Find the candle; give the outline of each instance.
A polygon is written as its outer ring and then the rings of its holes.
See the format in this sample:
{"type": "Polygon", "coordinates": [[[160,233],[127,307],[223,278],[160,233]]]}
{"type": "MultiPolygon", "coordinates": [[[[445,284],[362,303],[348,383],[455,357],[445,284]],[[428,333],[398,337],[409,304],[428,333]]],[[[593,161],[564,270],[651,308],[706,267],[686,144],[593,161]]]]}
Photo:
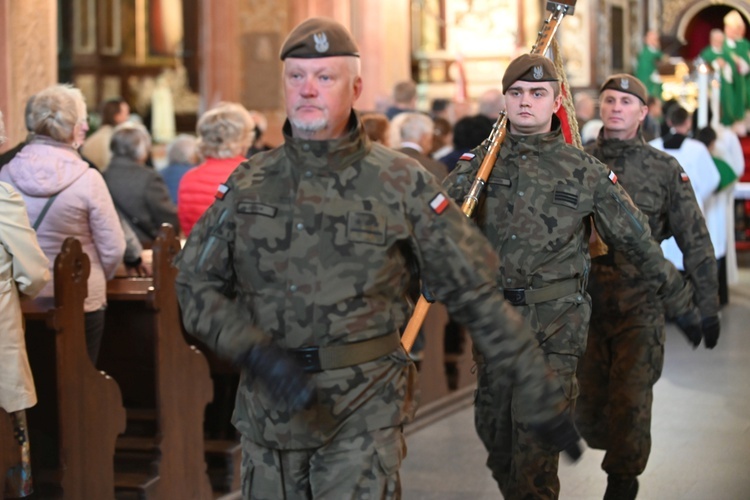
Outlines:
{"type": "Polygon", "coordinates": [[[721,110],[720,107],[720,78],[719,73],[715,73],[714,77],[711,81],[711,106],[712,116],[711,125],[715,130],[719,123],[721,110]]]}
{"type": "Polygon", "coordinates": [[[708,124],[708,66],[704,64],[701,64],[698,69],[698,118],[697,123],[698,129],[705,128],[708,124]]]}

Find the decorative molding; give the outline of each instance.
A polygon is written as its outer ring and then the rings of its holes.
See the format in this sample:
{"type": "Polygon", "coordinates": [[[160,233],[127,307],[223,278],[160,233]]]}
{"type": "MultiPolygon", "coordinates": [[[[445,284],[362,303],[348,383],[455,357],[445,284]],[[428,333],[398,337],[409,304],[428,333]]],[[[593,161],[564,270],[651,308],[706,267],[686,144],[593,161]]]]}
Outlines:
{"type": "MultiPolygon", "coordinates": [[[[121,0],[106,0],[110,7],[111,37],[111,44],[108,44],[109,40],[102,40],[100,53],[104,55],[120,55],[122,52],[122,30],[121,7],[121,0]]],[[[107,19],[100,19],[100,22],[107,24],[107,19]]]]}
{"type": "Polygon", "coordinates": [[[73,9],[73,49],[75,54],[91,54],[95,53],[97,44],[96,29],[96,4],[95,0],[74,0],[73,9]]]}
{"type": "MultiPolygon", "coordinates": [[[[665,0],[662,5],[661,21],[660,26],[660,32],[663,34],[674,34],[676,23],[680,19],[680,15],[691,3],[695,3],[695,0],[665,0]]],[[[705,6],[720,3],[716,2],[706,1],[705,6]]]]}

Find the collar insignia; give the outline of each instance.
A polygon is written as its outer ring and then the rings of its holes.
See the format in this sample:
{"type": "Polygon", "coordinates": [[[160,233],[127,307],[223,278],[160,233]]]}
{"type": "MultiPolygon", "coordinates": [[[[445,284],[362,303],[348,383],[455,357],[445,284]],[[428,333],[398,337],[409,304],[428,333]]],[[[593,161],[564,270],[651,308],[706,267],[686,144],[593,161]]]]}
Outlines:
{"type": "Polygon", "coordinates": [[[326,34],[323,32],[314,34],[313,35],[315,43],[315,49],[320,53],[326,53],[329,49],[329,43],[326,34]]]}

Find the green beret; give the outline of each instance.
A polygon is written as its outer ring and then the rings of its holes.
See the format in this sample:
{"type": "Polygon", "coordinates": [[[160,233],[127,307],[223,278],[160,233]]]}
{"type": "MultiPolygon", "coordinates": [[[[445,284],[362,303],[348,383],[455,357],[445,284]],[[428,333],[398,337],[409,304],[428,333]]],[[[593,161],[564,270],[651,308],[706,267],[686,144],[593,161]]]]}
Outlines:
{"type": "Polygon", "coordinates": [[[559,81],[557,72],[552,61],[543,55],[533,54],[525,54],[516,58],[510,63],[505,72],[502,80],[503,94],[507,93],[508,89],[517,81],[541,82],[548,81],[559,81]]]}
{"type": "Polygon", "coordinates": [[[288,58],[320,58],[338,56],[354,56],[359,57],[359,50],[356,43],[346,28],[332,19],[317,17],[308,19],[297,26],[287,37],[280,51],[280,57],[282,61],[288,58]]]}
{"type": "Polygon", "coordinates": [[[645,106],[647,103],[648,93],[646,88],[640,80],[631,75],[622,73],[610,76],[600,88],[600,94],[607,89],[611,89],[633,95],[639,98],[645,106]]]}

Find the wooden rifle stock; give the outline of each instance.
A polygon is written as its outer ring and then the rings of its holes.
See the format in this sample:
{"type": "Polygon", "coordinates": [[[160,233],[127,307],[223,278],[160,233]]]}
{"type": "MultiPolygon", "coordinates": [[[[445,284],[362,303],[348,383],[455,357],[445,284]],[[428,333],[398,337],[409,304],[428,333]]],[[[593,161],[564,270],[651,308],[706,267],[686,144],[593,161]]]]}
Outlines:
{"type": "MultiPolygon", "coordinates": [[[[481,195],[494,166],[502,144],[506,136],[507,118],[506,111],[501,111],[493,127],[490,137],[483,142],[487,152],[481,164],[467,196],[464,200],[461,208],[466,217],[471,217],[475,211],[481,195]]],[[[572,15],[576,0],[547,1],[547,9],[551,13],[545,21],[531,50],[531,54],[544,54],[547,50],[560,23],[565,15],[572,15]]],[[[401,339],[402,345],[407,353],[411,350],[421,327],[431,306],[430,302],[422,294],[418,301],[401,339]]]]}

